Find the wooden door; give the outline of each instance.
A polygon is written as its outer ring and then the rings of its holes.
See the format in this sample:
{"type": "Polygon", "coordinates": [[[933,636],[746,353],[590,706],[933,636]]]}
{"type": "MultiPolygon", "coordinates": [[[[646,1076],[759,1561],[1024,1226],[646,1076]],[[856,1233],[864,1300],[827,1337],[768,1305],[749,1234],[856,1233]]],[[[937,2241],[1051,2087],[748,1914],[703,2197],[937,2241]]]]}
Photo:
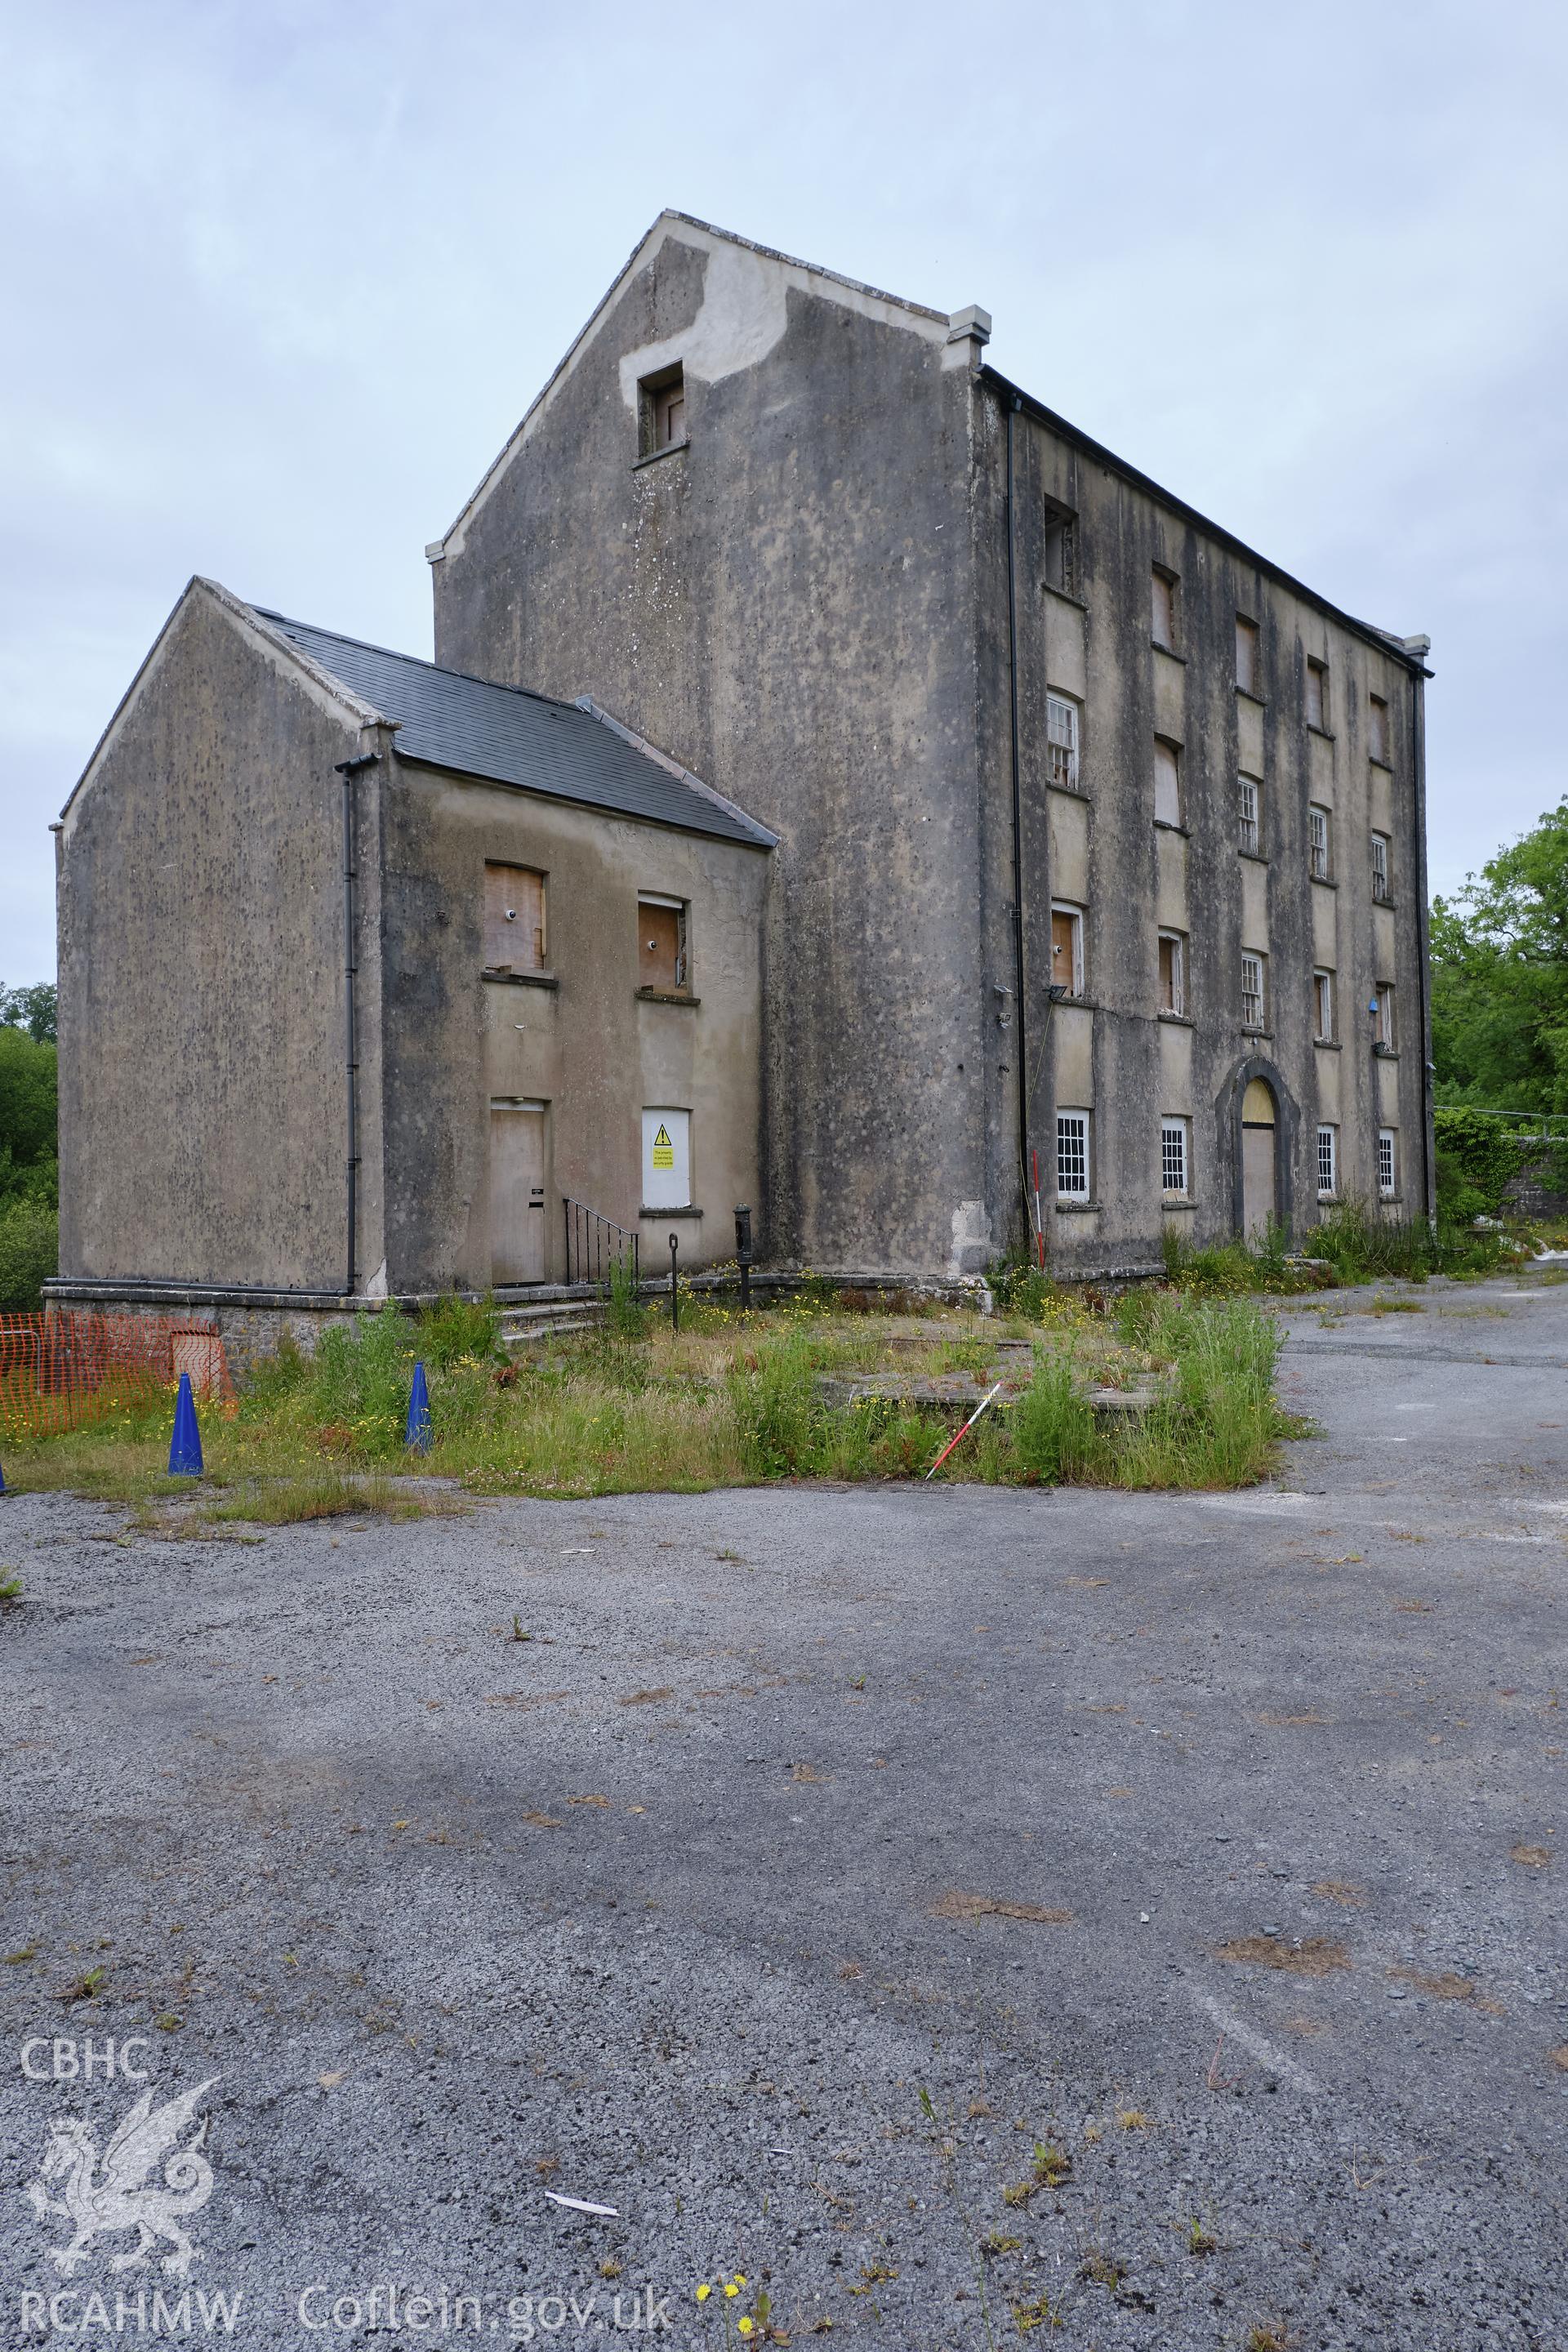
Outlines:
{"type": "Polygon", "coordinates": [[[545,1200],[545,1106],[533,1103],[492,1100],[490,1114],[489,1208],[492,1282],[499,1286],[545,1281],[548,1238],[545,1200]]]}

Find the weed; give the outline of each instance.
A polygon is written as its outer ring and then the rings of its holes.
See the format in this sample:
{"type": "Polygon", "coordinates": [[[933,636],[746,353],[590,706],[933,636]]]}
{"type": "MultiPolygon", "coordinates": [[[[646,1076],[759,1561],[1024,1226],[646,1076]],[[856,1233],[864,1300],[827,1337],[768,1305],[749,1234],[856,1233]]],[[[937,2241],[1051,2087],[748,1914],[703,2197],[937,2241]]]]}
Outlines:
{"type": "Polygon", "coordinates": [[[36,1944],[29,1944],[0,1956],[0,1960],[5,1965],[15,1965],[28,1961],[36,1957],[40,1948],[36,1944]]]}
{"type": "Polygon", "coordinates": [[[60,1990],[56,1997],[64,2004],[70,2004],[95,1997],[106,1973],[106,1966],[100,1964],[60,1990]]]}
{"type": "Polygon", "coordinates": [[[1250,2327],[1246,2342],[1246,2352],[1288,2352],[1289,2338],[1282,2325],[1273,2322],[1257,2322],[1250,2327]]]}
{"type": "Polygon", "coordinates": [[[1015,2302],[1010,2305],[1019,2335],[1024,2336],[1041,2326],[1047,2326],[1053,2330],[1062,2327],[1063,2319],[1058,2306],[1053,2304],[1047,2295],[1043,2294],[1031,2303],[1015,2302]]]}
{"type": "Polygon", "coordinates": [[[23,1591],[22,1579],[19,1575],[0,1573],[0,1604],[13,1604],[21,1599],[23,1591]]]}
{"type": "Polygon", "coordinates": [[[1205,2257],[1217,2251],[1218,2238],[1205,2226],[1198,2217],[1194,2215],[1187,2223],[1187,2247],[1189,2253],[1196,2257],[1205,2257]]]}
{"type": "Polygon", "coordinates": [[[1091,2248],[1079,2263],[1078,2274],[1083,2282],[1101,2285],[1112,2292],[1121,2286],[1127,2274],[1125,2266],[1099,2249],[1091,2248]]]}
{"type": "Polygon", "coordinates": [[[1308,1977],[1321,1977],[1351,1966],[1350,1957],[1343,1944],[1323,1937],[1309,1937],[1298,1943],[1287,1943],[1275,1936],[1258,1935],[1231,1940],[1216,1948],[1217,1956],[1227,1960],[1308,1977]]]}
{"type": "Polygon", "coordinates": [[[513,1613],[512,1625],[510,1640],[515,1643],[521,1643],[531,1642],[533,1638],[531,1633],[521,1627],[519,1614],[513,1613]]]}
{"type": "Polygon", "coordinates": [[[1023,2242],[1017,2236],[992,2231],[981,2242],[984,2252],[996,2257],[1020,2250],[1023,2242]]]}
{"type": "Polygon", "coordinates": [[[1072,1479],[1089,1466],[1095,1455],[1095,1424],[1091,1408],[1075,1385],[1071,1362],[1066,1355],[1054,1352],[1039,1356],[1029,1389],[1015,1402],[1008,1418],[1011,1439],[1026,1473],[1041,1483],[1056,1484],[1072,1479]]]}

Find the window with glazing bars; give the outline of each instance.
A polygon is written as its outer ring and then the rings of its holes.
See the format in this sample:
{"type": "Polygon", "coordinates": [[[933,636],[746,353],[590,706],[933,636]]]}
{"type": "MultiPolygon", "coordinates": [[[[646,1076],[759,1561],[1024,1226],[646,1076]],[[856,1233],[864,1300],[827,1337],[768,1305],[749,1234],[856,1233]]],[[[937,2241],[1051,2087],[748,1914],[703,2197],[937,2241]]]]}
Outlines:
{"type": "Polygon", "coordinates": [[[1238,779],[1239,801],[1239,845],[1243,851],[1252,855],[1259,855],[1261,850],[1260,794],[1258,782],[1250,777],[1243,776],[1238,779]]]}
{"type": "Polygon", "coordinates": [[[1384,834],[1373,833],[1371,837],[1372,888],[1373,899],[1385,902],[1390,898],[1389,839],[1384,834]]]}
{"type": "Polygon", "coordinates": [[[1088,1199],[1089,1191],[1089,1114],[1084,1111],[1058,1111],[1057,1124],[1058,1193],[1063,1199],[1088,1199]]]}
{"type": "Polygon", "coordinates": [[[1320,1042],[1331,1042],[1333,1038],[1333,983],[1331,971],[1324,968],[1314,971],[1313,980],[1315,1039],[1320,1042]]]}
{"type": "Polygon", "coordinates": [[[1328,880],[1331,875],[1331,828],[1330,813],[1324,806],[1311,805],[1309,809],[1309,843],[1310,872],[1312,879],[1328,880]]]}
{"type": "Polygon", "coordinates": [[[1384,1128],[1378,1132],[1378,1172],[1380,1197],[1393,1198],[1397,1191],[1396,1131],[1384,1128]]]}
{"type": "Polygon", "coordinates": [[[1079,709],[1077,704],[1063,697],[1052,694],[1047,696],[1048,781],[1051,785],[1070,790],[1079,787],[1079,709]]]}
{"type": "Polygon", "coordinates": [[[1331,1198],[1337,1193],[1337,1129],[1331,1125],[1320,1125],[1317,1130],[1317,1188],[1320,1198],[1331,1198]]]}
{"type": "Polygon", "coordinates": [[[1243,1027],[1260,1031],[1264,1025],[1265,1003],[1265,970],[1263,957],[1245,951],[1241,958],[1241,1007],[1243,1027]]]}
{"type": "Polygon", "coordinates": [[[1187,1122],[1183,1118],[1166,1118],[1162,1121],[1161,1141],[1162,1156],[1162,1190],[1166,1194],[1185,1194],[1188,1189],[1188,1149],[1187,1122]]]}

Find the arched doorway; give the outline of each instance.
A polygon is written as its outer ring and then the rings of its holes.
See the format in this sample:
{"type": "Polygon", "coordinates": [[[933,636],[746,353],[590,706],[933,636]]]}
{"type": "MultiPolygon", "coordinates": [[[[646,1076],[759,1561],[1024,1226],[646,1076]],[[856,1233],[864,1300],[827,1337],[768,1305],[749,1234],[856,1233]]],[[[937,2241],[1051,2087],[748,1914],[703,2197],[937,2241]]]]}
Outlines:
{"type": "Polygon", "coordinates": [[[1278,1107],[1273,1090],[1266,1079],[1255,1075],[1247,1084],[1242,1103],[1242,1231],[1248,1239],[1260,1233],[1277,1213],[1278,1192],[1278,1107]]]}

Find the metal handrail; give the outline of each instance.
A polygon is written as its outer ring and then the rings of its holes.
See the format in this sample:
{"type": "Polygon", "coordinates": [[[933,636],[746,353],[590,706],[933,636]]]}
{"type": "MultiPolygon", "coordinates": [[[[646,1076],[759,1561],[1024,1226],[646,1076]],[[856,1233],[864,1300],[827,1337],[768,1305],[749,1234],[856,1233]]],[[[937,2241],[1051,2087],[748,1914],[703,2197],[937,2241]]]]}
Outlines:
{"type": "Polygon", "coordinates": [[[640,1235],[568,1196],[563,1196],[566,1254],[565,1278],[568,1285],[587,1282],[609,1286],[611,1266],[629,1256],[634,1291],[640,1278],[640,1235]]]}

